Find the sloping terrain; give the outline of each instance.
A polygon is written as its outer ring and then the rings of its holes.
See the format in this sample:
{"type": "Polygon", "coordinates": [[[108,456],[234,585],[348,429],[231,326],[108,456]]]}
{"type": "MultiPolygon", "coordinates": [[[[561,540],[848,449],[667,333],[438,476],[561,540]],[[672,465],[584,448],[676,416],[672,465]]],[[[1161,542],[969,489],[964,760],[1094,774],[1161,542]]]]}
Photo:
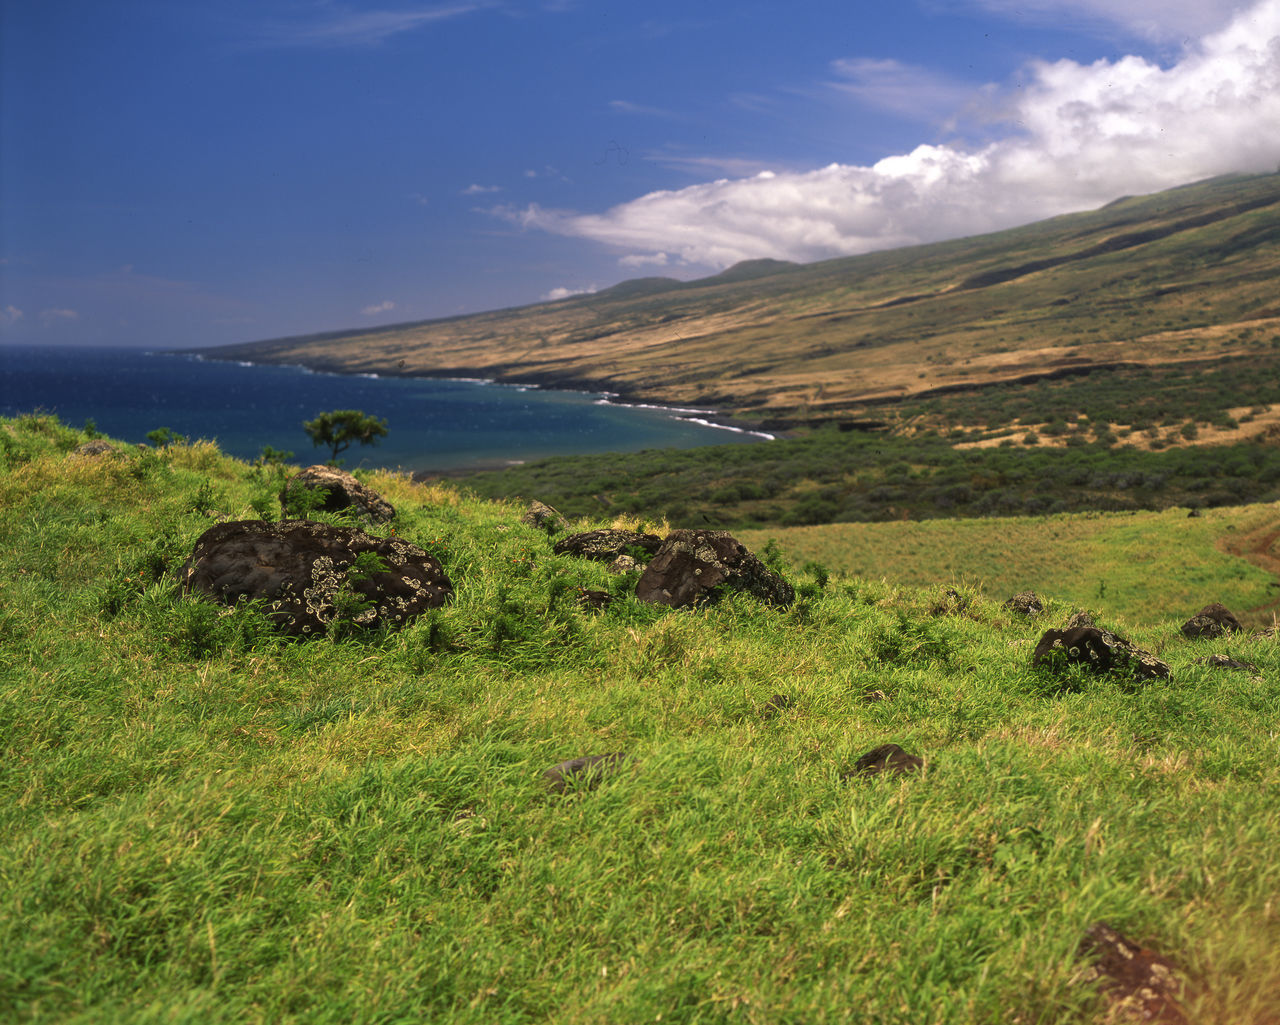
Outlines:
{"type": "Polygon", "coordinates": [[[799,266],[756,260],[710,278],[684,283],[667,278],[639,279],[587,296],[463,317],[206,349],[209,357],[302,364],[335,371],[478,377],[615,391],[630,399],[712,407],[742,417],[846,417],[883,403],[1006,382],[1084,374],[1099,370],[1271,356],[1280,336],[1280,174],[1223,177],[993,234],[799,266]]]}

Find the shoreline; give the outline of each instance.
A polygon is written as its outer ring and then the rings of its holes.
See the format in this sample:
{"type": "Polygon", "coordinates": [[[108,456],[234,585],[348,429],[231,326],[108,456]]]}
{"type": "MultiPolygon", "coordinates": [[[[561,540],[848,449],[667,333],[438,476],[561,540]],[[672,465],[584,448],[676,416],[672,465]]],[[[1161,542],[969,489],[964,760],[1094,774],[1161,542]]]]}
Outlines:
{"type": "MultiPolygon", "coordinates": [[[[712,429],[753,436],[764,441],[778,441],[778,435],[760,429],[757,425],[720,416],[717,410],[624,400],[621,393],[598,388],[575,388],[556,384],[548,385],[538,382],[500,381],[494,378],[422,373],[379,374],[374,372],[337,370],[329,367],[317,367],[292,361],[250,360],[232,356],[221,358],[209,355],[205,350],[154,350],[153,354],[185,356],[200,361],[232,363],[247,367],[258,366],[291,367],[310,373],[391,380],[404,379],[434,380],[510,388],[520,391],[557,391],[569,394],[594,396],[598,405],[651,410],[668,414],[670,418],[712,429]],[[712,421],[706,417],[718,417],[712,421]]],[[[436,476],[450,476],[476,472],[487,472],[501,468],[483,467],[464,470],[426,471],[436,476]]]]}

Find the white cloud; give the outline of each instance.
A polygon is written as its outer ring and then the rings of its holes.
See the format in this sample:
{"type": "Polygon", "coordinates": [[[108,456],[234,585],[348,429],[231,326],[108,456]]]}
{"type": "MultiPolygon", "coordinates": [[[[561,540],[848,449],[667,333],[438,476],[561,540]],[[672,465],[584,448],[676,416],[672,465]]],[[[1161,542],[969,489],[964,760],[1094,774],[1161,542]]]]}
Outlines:
{"type": "Polygon", "coordinates": [[[62,322],[75,321],[79,319],[79,314],[75,309],[61,308],[43,309],[38,315],[41,323],[47,326],[62,322]]]}
{"type": "Polygon", "coordinates": [[[938,121],[950,115],[974,93],[974,85],[892,59],[861,58],[836,59],[831,66],[838,79],[831,83],[831,87],[852,97],[865,106],[889,111],[916,120],[938,121]]]}
{"type": "Polygon", "coordinates": [[[16,324],[24,318],[24,312],[20,309],[10,304],[4,307],[0,312],[0,323],[16,324]]]}
{"type": "Polygon", "coordinates": [[[584,288],[573,289],[561,286],[552,289],[542,297],[544,301],[553,301],[567,298],[573,296],[578,295],[595,293],[599,287],[594,283],[584,288]]]}
{"type": "Polygon", "coordinates": [[[379,303],[368,305],[362,309],[362,313],[367,316],[376,316],[383,313],[388,312],[396,308],[396,303],[389,300],[385,300],[379,303]]]}
{"type": "MultiPolygon", "coordinates": [[[[1238,0],[964,0],[958,6],[976,7],[1008,17],[1077,28],[1104,25],[1114,25],[1141,37],[1163,41],[1199,37],[1211,31],[1248,6],[1238,0]]],[[[953,3],[945,3],[941,6],[957,6],[953,3]]]]}
{"type": "Polygon", "coordinates": [[[1120,195],[1149,192],[1227,172],[1275,170],[1280,155],[1280,0],[1262,0],[1216,33],[1187,48],[1167,69],[1136,56],[1084,65],[1068,60],[1032,63],[1023,89],[1001,98],[1010,133],[975,150],[953,145],[925,145],[867,166],[838,164],[804,172],[767,172],[648,194],[595,215],[530,207],[493,211],[523,226],[596,241],[624,251],[630,258],[664,253],[686,264],[720,267],[748,258],[773,257],[804,261],[985,232],[1070,211],[1095,207],[1120,195]]]}
{"type": "Polygon", "coordinates": [[[635,254],[622,257],[618,261],[620,265],[628,267],[655,266],[666,266],[669,259],[668,253],[663,252],[648,254],[635,254]]]}
{"type": "Polygon", "coordinates": [[[696,175],[714,174],[744,177],[756,174],[762,171],[771,169],[772,162],[740,157],[728,157],[684,155],[666,150],[645,153],[644,158],[649,161],[665,167],[696,175]]]}
{"type": "Polygon", "coordinates": [[[473,183],[464,189],[460,194],[465,196],[469,196],[494,193],[503,191],[503,187],[494,185],[482,185],[473,183]]]}
{"type": "Polygon", "coordinates": [[[684,115],[661,108],[643,105],[624,100],[612,100],[609,104],[610,108],[619,113],[656,117],[675,120],[684,120],[684,115]]]}
{"type": "Polygon", "coordinates": [[[261,46],[296,47],[335,47],[376,45],[395,35],[421,28],[431,23],[472,13],[494,5],[486,0],[474,0],[450,5],[424,6],[401,10],[354,10],[342,5],[323,4],[325,17],[309,22],[267,25],[258,31],[254,43],[261,46]]]}

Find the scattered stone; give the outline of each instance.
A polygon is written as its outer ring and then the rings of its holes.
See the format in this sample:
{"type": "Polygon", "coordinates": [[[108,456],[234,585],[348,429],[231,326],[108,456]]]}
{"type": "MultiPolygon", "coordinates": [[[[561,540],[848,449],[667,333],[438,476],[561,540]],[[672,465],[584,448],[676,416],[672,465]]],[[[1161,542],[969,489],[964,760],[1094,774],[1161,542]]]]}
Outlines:
{"type": "Polygon", "coordinates": [[[888,695],[882,690],[877,689],[868,691],[863,694],[862,699],[865,703],[873,703],[888,700],[888,695]]]}
{"type": "Polygon", "coordinates": [[[1043,601],[1032,591],[1022,591],[1002,603],[1002,607],[1010,610],[1015,613],[1029,617],[1033,617],[1044,611],[1043,601]]]}
{"type": "Polygon", "coordinates": [[[1190,518],[1197,518],[1201,517],[1202,513],[1198,507],[1193,507],[1188,510],[1187,517],[1190,518]]]}
{"type": "Polygon", "coordinates": [[[1095,620],[1089,612],[1085,611],[1078,611],[1070,617],[1064,627],[1064,630],[1068,630],[1085,627],[1092,627],[1096,625],[1095,620]]]}
{"type": "Polygon", "coordinates": [[[786,607],[794,602],[795,590],[727,532],[708,530],[682,530],[670,533],[637,583],[636,596],[639,601],[678,608],[698,604],[714,602],[724,588],[743,591],[768,604],[786,607]]]}
{"type": "Polygon", "coordinates": [[[1209,639],[1219,637],[1231,632],[1237,632],[1243,629],[1237,618],[1221,603],[1214,603],[1206,606],[1193,616],[1180,628],[1183,635],[1190,639],[1209,639]]]}
{"type": "Polygon", "coordinates": [[[229,606],[243,599],[266,601],[268,616],[287,634],[304,637],[321,635],[340,616],[364,627],[403,625],[425,610],[442,606],[454,591],[439,562],[425,551],[399,538],[380,539],[358,530],[304,520],[288,520],[276,523],[255,520],[220,523],[202,534],[179,575],[183,591],[203,594],[229,606]],[[360,555],[374,554],[386,569],[349,572],[360,555]]]}
{"type": "Polygon", "coordinates": [[[533,500],[519,522],[545,531],[549,535],[554,535],[568,529],[569,525],[568,520],[560,513],[552,507],[538,500],[533,500]]]}
{"type": "Polygon", "coordinates": [[[641,565],[632,555],[622,554],[609,563],[606,569],[610,574],[620,575],[641,570],[641,565]]]}
{"type": "Polygon", "coordinates": [[[388,522],[395,516],[394,508],[374,491],[360,482],[351,474],[336,468],[317,464],[306,468],[287,480],[279,496],[282,508],[286,516],[290,515],[292,505],[296,504],[298,494],[301,490],[325,492],[324,499],[317,511],[334,512],[350,509],[374,522],[388,522]]]}
{"type": "Polygon", "coordinates": [[[570,555],[600,561],[612,562],[624,554],[629,554],[626,549],[639,549],[651,555],[659,550],[662,540],[655,535],[626,529],[606,528],[574,534],[560,540],[553,547],[553,552],[558,555],[570,555]]]}
{"type": "Polygon", "coordinates": [[[761,706],[760,712],[763,717],[770,718],[782,711],[785,711],[793,706],[794,701],[790,696],[781,694],[775,694],[761,706]]]}
{"type": "Polygon", "coordinates": [[[580,607],[594,611],[601,611],[610,605],[614,599],[607,591],[591,589],[578,588],[578,603],[580,607]]]}
{"type": "Polygon", "coordinates": [[[1106,924],[1100,922],[1088,928],[1079,950],[1079,956],[1091,962],[1083,978],[1087,982],[1096,982],[1111,1006],[1111,1015],[1107,1019],[1170,1025],[1189,1025],[1186,1013],[1180,1002],[1186,986],[1173,963],[1163,956],[1130,940],[1106,924]]]}
{"type": "Polygon", "coordinates": [[[1068,662],[1085,664],[1097,672],[1104,673],[1114,669],[1120,670],[1129,669],[1137,680],[1170,676],[1170,670],[1168,665],[1122,638],[1108,631],[1092,626],[1083,626],[1059,630],[1048,630],[1041,637],[1032,655],[1032,665],[1037,666],[1052,658],[1055,652],[1064,651],[1068,662]]]}
{"type": "Polygon", "coordinates": [[[544,771],[542,775],[545,784],[553,793],[562,793],[580,787],[593,790],[606,776],[611,775],[631,758],[624,752],[616,752],[607,754],[583,756],[566,761],[544,771]]]}
{"type": "Polygon", "coordinates": [[[944,592],[940,601],[934,603],[930,609],[930,615],[937,616],[962,613],[968,606],[971,600],[961,594],[954,588],[949,587],[944,592]]]}
{"type": "Polygon", "coordinates": [[[1193,660],[1195,663],[1217,668],[1244,671],[1256,674],[1258,670],[1255,664],[1240,661],[1223,654],[1213,654],[1193,660]]]}
{"type": "Polygon", "coordinates": [[[73,455],[96,457],[102,455],[115,453],[117,450],[115,446],[105,439],[93,439],[83,443],[71,451],[73,455]]]}
{"type": "Polygon", "coordinates": [[[918,770],[924,766],[923,759],[906,751],[898,745],[890,743],[875,748],[859,757],[853,769],[841,777],[843,781],[860,776],[869,777],[881,774],[898,775],[918,770]]]}

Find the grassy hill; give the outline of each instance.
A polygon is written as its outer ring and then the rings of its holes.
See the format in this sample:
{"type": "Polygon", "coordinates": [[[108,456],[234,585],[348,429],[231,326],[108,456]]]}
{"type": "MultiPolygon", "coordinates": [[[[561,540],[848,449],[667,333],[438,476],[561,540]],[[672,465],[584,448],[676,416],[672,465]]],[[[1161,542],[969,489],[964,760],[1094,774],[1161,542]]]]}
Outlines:
{"type": "MultiPolygon", "coordinates": [[[[785,612],[733,597],[712,608],[679,612],[636,603],[632,580],[552,552],[549,538],[519,522],[520,507],[382,472],[364,478],[397,506],[396,533],[438,555],[456,587],[456,600],[399,631],[289,643],[251,607],[227,610],[177,593],[174,573],[202,532],[219,519],[272,515],[282,470],[232,461],[206,442],[95,458],[68,454],[86,436],[36,416],[0,423],[0,1016],[15,1022],[701,1022],[1068,1023],[1116,1020],[1078,958],[1084,930],[1102,920],[1174,960],[1192,984],[1185,1000],[1194,1022],[1265,1025],[1280,1000],[1277,716],[1280,712],[1280,648],[1275,640],[1185,641],[1176,626],[1203,602],[1223,597],[1223,562],[1204,561],[1203,593],[1155,621],[1107,613],[1106,622],[1170,663],[1172,677],[1147,683],[1030,667],[1033,643],[1074,608],[1059,596],[1035,621],[1015,617],[949,573],[920,588],[867,577],[790,572],[800,598],[785,612]],[[570,757],[615,751],[633,760],[594,791],[548,794],[540,772],[570,757]],[[862,752],[891,741],[925,757],[924,771],[895,779],[842,780],[862,752]],[[1216,670],[1195,660],[1222,651],[1256,664],[1257,673],[1216,670]],[[577,588],[606,588],[616,600],[600,614],[578,607],[577,588]]],[[[1170,517],[1146,525],[1195,567],[1201,550],[1170,517]]],[[[1051,518],[1008,534],[1021,548],[1066,527],[1051,518]]],[[[1207,538],[1247,510],[1190,521],[1207,538]]],[[[1123,561],[1123,537],[1101,530],[1090,541],[1123,561]]]]}
{"type": "Polygon", "coordinates": [[[1222,364],[1280,376],[1280,310],[1273,287],[1280,274],[1280,174],[1220,178],[994,234],[804,265],[755,260],[709,278],[683,283],[667,278],[640,279],[591,295],[471,316],[209,349],[209,356],[295,363],[339,371],[486,377],[615,391],[630,399],[710,407],[741,417],[789,424],[815,418],[882,417],[904,400],[926,399],[1006,384],[1117,371],[1222,364]]]}

